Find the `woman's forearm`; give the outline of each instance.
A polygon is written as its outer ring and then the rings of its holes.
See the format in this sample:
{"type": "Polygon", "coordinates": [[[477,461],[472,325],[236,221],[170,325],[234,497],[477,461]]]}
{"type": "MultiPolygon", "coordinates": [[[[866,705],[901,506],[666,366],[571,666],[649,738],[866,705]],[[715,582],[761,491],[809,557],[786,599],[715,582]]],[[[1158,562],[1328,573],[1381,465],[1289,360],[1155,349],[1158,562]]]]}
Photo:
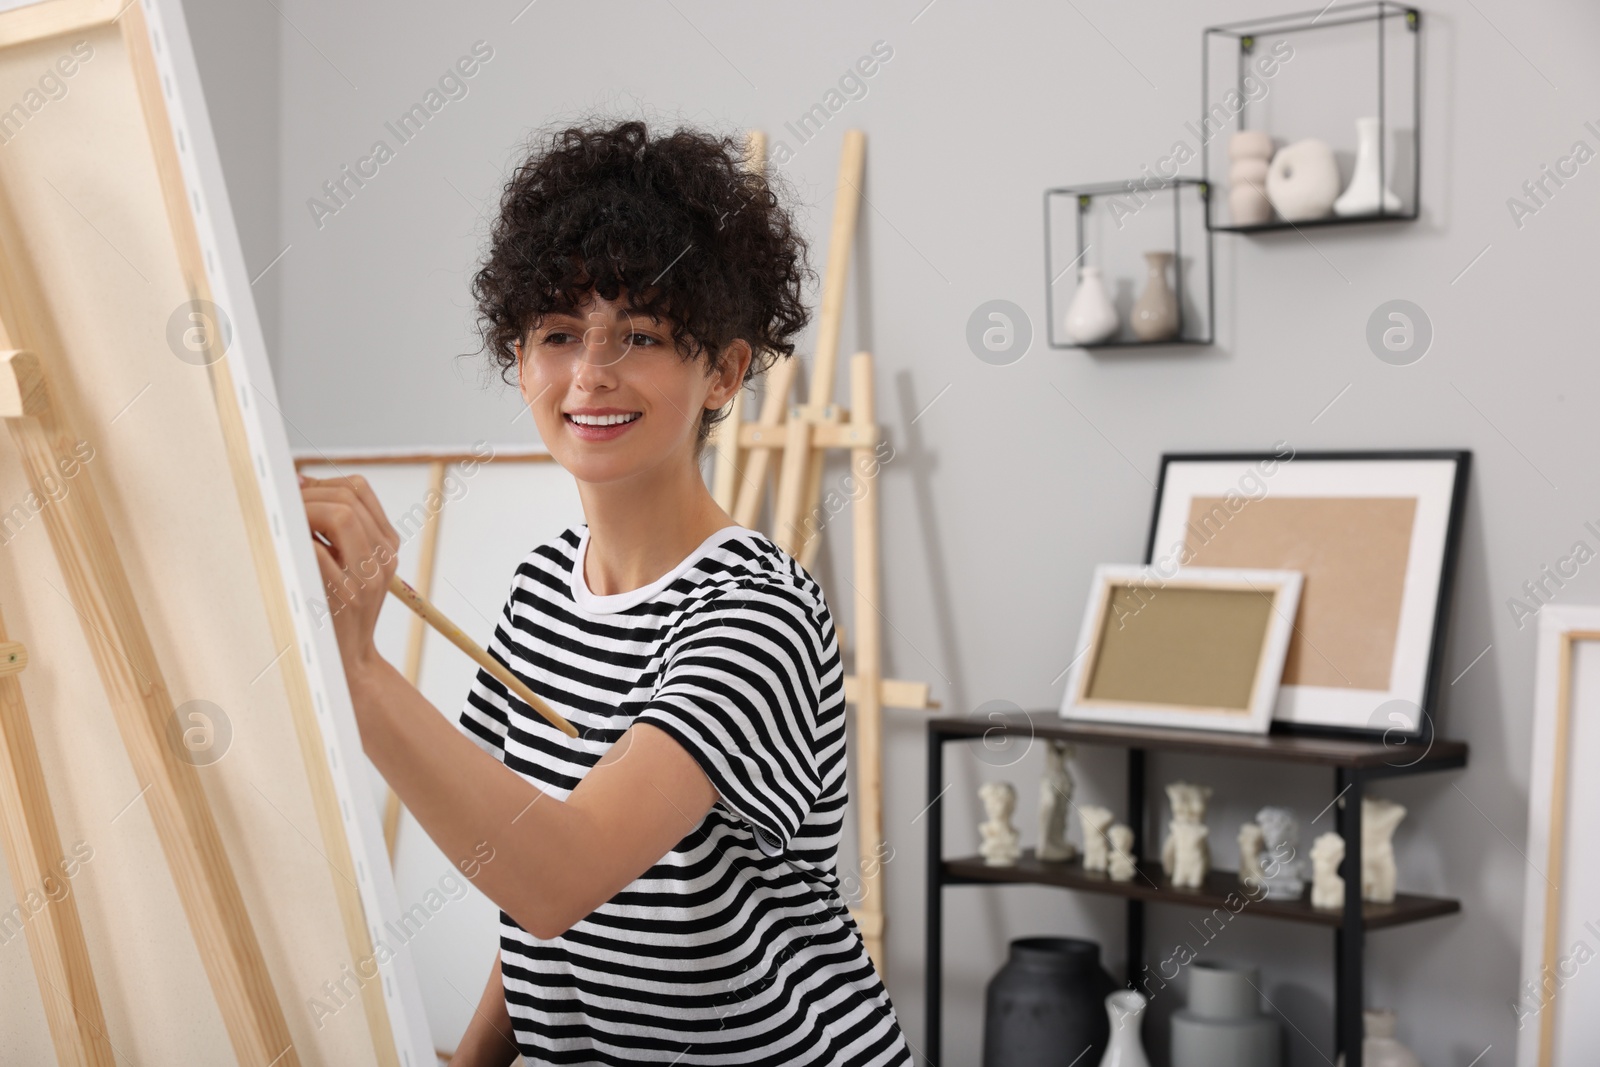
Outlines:
{"type": "Polygon", "coordinates": [[[587,911],[593,867],[587,852],[603,844],[585,829],[583,813],[535,788],[469,740],[388,662],[377,658],[370,667],[348,673],[364,751],[428,835],[489,899],[535,936],[553,936],[587,911]]]}

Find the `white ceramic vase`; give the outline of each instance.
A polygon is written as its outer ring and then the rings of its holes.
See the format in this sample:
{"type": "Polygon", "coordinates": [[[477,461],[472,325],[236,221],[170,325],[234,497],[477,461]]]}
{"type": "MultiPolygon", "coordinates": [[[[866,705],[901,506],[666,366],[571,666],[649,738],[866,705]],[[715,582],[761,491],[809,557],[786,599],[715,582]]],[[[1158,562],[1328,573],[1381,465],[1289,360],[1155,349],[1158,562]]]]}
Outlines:
{"type": "Polygon", "coordinates": [[[1264,189],[1274,145],[1271,137],[1262,131],[1246,130],[1236,132],[1231,136],[1228,151],[1230,161],[1228,199],[1232,223],[1237,226],[1258,225],[1270,221],[1273,209],[1264,189]]]}
{"type": "Polygon", "coordinates": [[[1084,266],[1080,270],[1077,288],[1067,310],[1064,322],[1064,330],[1069,342],[1082,345],[1098,344],[1111,339],[1118,333],[1121,324],[1116,310],[1103,281],[1098,267],[1084,266]]]}
{"type": "Polygon", "coordinates": [[[1326,216],[1341,193],[1337,162],[1331,148],[1323,141],[1316,139],[1304,139],[1279,150],[1272,160],[1266,179],[1266,191],[1268,198],[1280,216],[1289,221],[1303,221],[1326,216]]]}
{"type": "Polygon", "coordinates": [[[1098,1067],[1150,1067],[1141,1041],[1140,1030],[1148,1000],[1136,990],[1124,989],[1112,993],[1106,997],[1106,1008],[1111,1026],[1110,1041],[1098,1067]]]}
{"type": "Polygon", "coordinates": [[[1381,202],[1383,212],[1397,214],[1402,206],[1399,197],[1385,187],[1379,166],[1381,124],[1376,116],[1356,119],[1358,143],[1357,155],[1350,183],[1333,205],[1335,213],[1341,216],[1377,214],[1381,202]]]}
{"type": "MultiPolygon", "coordinates": [[[[1365,1067],[1421,1067],[1421,1060],[1395,1037],[1397,1017],[1394,1011],[1387,1009],[1368,1010],[1363,1013],[1365,1037],[1362,1046],[1362,1060],[1365,1067]]],[[[1344,1067],[1345,1058],[1342,1053],[1338,1058],[1337,1067],[1344,1067]]]]}

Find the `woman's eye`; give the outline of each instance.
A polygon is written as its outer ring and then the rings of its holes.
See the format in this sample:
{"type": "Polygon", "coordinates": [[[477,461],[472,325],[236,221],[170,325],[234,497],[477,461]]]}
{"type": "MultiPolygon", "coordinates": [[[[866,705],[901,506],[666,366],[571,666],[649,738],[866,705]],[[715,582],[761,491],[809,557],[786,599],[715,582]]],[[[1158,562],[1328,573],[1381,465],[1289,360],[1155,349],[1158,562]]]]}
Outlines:
{"type": "Polygon", "coordinates": [[[644,343],[651,345],[659,344],[659,341],[653,336],[641,333],[635,333],[630,336],[630,344],[633,345],[644,343]]]}

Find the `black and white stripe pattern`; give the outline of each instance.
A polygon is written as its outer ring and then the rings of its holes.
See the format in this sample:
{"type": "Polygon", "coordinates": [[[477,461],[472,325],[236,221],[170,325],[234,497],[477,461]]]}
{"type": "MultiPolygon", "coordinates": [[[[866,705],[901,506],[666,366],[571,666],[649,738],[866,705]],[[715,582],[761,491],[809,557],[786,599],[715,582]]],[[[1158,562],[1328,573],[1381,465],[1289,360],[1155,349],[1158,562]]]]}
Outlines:
{"type": "Polygon", "coordinates": [[[798,563],[759,533],[735,525],[716,532],[672,572],[645,588],[609,597],[591,594],[580,576],[589,528],[581,525],[538,547],[519,566],[489,649],[579,729],[578,740],[562,735],[480,670],[458,721],[467,736],[549,795],[562,800],[631,723],[648,722],[678,739],[715,784],[720,798],[699,826],[619,894],[555,939],[534,938],[501,912],[501,959],[508,1008],[523,1057],[538,1064],[890,1065],[912,1062],[895,1013],[841,896],[835,858],[847,796],[843,672],[834,626],[820,588],[798,563]]]}

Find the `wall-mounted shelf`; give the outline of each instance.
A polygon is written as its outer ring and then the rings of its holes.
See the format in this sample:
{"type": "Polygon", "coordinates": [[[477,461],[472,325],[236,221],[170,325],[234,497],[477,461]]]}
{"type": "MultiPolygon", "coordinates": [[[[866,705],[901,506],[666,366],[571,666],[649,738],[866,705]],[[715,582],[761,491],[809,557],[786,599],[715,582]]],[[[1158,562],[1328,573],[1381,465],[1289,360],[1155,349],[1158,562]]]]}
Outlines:
{"type": "MultiPolygon", "coordinates": [[[[1201,122],[1189,132],[1201,141],[1202,175],[1215,186],[1207,202],[1206,225],[1209,231],[1251,234],[1322,227],[1414,221],[1420,213],[1420,11],[1389,0],[1377,0],[1206,27],[1203,32],[1201,122]],[[1377,116],[1377,166],[1387,188],[1399,197],[1399,210],[1378,209],[1370,213],[1287,221],[1275,213],[1269,222],[1233,224],[1228,203],[1229,137],[1242,129],[1265,130],[1280,143],[1316,136],[1336,149],[1354,148],[1353,121],[1362,116],[1377,116]]],[[[1345,152],[1340,178],[1348,184],[1354,152],[1345,152]]]]}
{"type": "Polygon", "coordinates": [[[1102,350],[1205,346],[1213,343],[1214,298],[1211,238],[1204,225],[1208,187],[1201,179],[1177,177],[1162,179],[1154,177],[1047,189],[1044,195],[1047,313],[1047,342],[1051,348],[1102,350]],[[1075,291],[1080,266],[1099,266],[1108,284],[1127,283],[1128,289],[1118,297],[1121,331],[1110,340],[1085,345],[1064,339],[1061,323],[1075,291]],[[1145,251],[1171,251],[1173,258],[1171,285],[1177,302],[1179,324],[1176,337],[1152,341],[1136,339],[1129,325],[1129,310],[1147,278],[1142,256],[1145,251]],[[1065,244],[1065,214],[1069,214],[1073,243],[1058,251],[1057,244],[1065,244]]]}
{"type": "Polygon", "coordinates": [[[1149,903],[1235,910],[1228,902],[1244,898],[1235,872],[1213,870],[1200,890],[1172,887],[1156,861],[1142,860],[1133,882],[1116,882],[1073,863],[1040,862],[1029,849],[1014,867],[989,867],[978,857],[945,858],[943,851],[944,748],[949,743],[1006,737],[1126,748],[1128,755],[1127,823],[1134,833],[1133,855],[1144,855],[1147,816],[1145,762],[1150,750],[1321,767],[1333,771],[1333,818],[1347,849],[1341,870],[1347,890],[1341,909],[1313,909],[1306,894],[1294,901],[1255,900],[1237,908],[1237,915],[1318,925],[1334,934],[1335,1036],[1348,1067],[1362,1067],[1364,984],[1364,935],[1368,932],[1460,912],[1458,900],[1403,893],[1390,905],[1362,901],[1360,815],[1365,784],[1374,780],[1464,768],[1469,754],[1466,744],[1432,737],[1393,743],[1373,739],[1276,734],[1249,735],[1062,721],[1055,710],[936,719],[928,721],[927,850],[926,977],[924,1054],[931,1065],[940,1064],[942,1036],[942,951],[944,890],[953,886],[1043,885],[1122,897],[1126,900],[1126,957],[1129,976],[1144,968],[1144,907],[1149,903]]]}

